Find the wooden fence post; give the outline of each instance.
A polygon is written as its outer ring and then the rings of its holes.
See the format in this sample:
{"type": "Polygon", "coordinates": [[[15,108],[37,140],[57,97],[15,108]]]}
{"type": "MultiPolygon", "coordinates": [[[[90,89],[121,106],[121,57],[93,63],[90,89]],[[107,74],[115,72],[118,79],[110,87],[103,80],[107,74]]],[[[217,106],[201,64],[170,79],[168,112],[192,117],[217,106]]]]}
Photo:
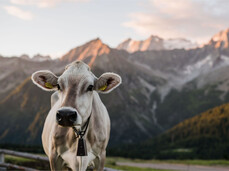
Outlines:
{"type": "Polygon", "coordinates": [[[5,161],[4,157],[4,153],[0,153],[0,163],[4,163],[5,161]]]}

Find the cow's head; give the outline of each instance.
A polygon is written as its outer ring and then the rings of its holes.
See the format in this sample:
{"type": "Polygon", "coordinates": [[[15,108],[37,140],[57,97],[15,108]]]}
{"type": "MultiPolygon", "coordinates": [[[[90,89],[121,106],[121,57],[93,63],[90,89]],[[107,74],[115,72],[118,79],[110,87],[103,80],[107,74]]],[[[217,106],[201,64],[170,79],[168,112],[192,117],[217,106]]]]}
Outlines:
{"type": "Polygon", "coordinates": [[[49,91],[57,91],[58,89],[59,103],[60,105],[58,110],[56,112],[56,121],[59,125],[67,127],[70,126],[79,126],[83,124],[87,119],[90,115],[92,111],[93,91],[96,91],[102,93],[109,93],[115,88],[119,86],[121,82],[121,77],[114,73],[106,73],[102,74],[99,78],[96,78],[92,72],[91,73],[89,66],[79,60],[68,65],[65,70],[61,76],[57,76],[51,72],[46,70],[36,71],[38,72],[33,73],[32,78],[33,82],[38,86],[44,90],[49,91]]]}

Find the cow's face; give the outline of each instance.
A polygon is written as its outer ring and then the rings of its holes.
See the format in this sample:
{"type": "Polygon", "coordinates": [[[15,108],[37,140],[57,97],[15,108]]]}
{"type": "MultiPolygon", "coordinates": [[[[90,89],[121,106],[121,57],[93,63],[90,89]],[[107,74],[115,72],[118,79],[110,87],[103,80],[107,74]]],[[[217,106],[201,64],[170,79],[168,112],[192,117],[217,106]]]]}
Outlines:
{"type": "Polygon", "coordinates": [[[58,77],[51,72],[46,70],[36,72],[32,75],[32,79],[34,83],[43,89],[47,91],[53,91],[58,90],[59,102],[60,106],[56,112],[56,121],[59,125],[67,127],[77,126],[81,127],[83,122],[84,124],[90,115],[92,111],[93,99],[94,90],[95,91],[103,93],[109,93],[121,83],[121,78],[119,75],[112,73],[104,73],[97,79],[86,64],[80,61],[76,61],[68,65],[62,75],[58,77]]]}

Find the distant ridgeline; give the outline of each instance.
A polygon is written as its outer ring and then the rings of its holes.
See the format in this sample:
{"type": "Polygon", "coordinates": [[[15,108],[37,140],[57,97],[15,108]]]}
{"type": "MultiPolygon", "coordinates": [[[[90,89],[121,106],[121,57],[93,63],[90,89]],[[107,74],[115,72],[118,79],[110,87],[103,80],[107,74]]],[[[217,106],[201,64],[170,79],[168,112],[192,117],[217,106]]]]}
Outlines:
{"type": "Polygon", "coordinates": [[[186,120],[178,124],[161,135],[153,139],[144,142],[139,144],[129,145],[125,145],[115,148],[109,149],[108,154],[115,156],[120,156],[132,158],[137,158],[150,159],[154,158],[159,159],[190,159],[194,158],[205,159],[229,159],[229,104],[225,104],[209,110],[201,114],[186,120]]]}

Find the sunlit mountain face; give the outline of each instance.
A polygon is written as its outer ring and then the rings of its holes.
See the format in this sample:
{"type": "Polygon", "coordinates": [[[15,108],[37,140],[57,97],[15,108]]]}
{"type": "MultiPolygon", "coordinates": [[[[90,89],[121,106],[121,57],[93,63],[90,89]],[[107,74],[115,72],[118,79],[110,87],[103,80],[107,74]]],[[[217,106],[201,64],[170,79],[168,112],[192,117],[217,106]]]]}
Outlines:
{"type": "Polygon", "coordinates": [[[212,37],[208,44],[214,46],[216,48],[226,49],[229,48],[229,29],[227,29],[222,31],[221,31],[212,37]]]}
{"type": "Polygon", "coordinates": [[[0,57],[0,98],[0,120],[4,120],[4,123],[0,125],[0,143],[9,142],[18,144],[41,144],[40,136],[45,118],[50,108],[50,94],[41,90],[31,82],[30,77],[33,72],[43,69],[48,69],[59,75],[63,72],[65,65],[76,60],[82,60],[90,66],[93,73],[98,77],[105,72],[114,72],[122,76],[123,81],[122,85],[111,93],[106,95],[101,95],[102,101],[106,106],[110,115],[111,121],[111,131],[110,146],[113,146],[124,143],[133,143],[149,139],[158,135],[184,120],[223,103],[229,102],[229,59],[228,36],[229,31],[228,29],[219,33],[211,39],[208,43],[201,47],[185,39],[176,39],[164,40],[157,36],[152,36],[148,39],[143,41],[136,41],[129,39],[120,44],[117,48],[112,48],[105,44],[98,38],[91,41],[81,46],[72,49],[59,59],[53,60],[46,56],[37,55],[33,59],[26,56],[8,58],[0,57]]]}

